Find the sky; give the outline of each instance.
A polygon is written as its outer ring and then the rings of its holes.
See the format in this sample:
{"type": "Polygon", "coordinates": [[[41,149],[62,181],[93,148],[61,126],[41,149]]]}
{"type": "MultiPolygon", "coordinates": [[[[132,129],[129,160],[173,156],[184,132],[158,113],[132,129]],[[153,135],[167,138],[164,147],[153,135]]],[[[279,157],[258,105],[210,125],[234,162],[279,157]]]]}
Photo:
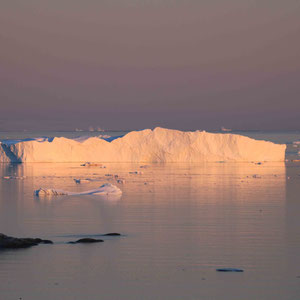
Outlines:
{"type": "Polygon", "coordinates": [[[202,129],[215,130],[222,126],[233,129],[300,130],[300,0],[294,0],[159,0],[152,1],[144,0],[50,0],[0,0],[0,130],[61,130],[86,129],[91,126],[114,130],[125,130],[151,128],[158,126],[186,130],[202,129]]]}

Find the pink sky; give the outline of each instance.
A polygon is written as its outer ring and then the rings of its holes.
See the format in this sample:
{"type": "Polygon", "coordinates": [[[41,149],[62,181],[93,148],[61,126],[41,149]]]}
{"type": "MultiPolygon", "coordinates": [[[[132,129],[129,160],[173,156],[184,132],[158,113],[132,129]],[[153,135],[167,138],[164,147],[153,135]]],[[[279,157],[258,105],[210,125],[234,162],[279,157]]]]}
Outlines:
{"type": "Polygon", "coordinates": [[[64,0],[58,1],[5,1],[1,3],[0,18],[0,129],[63,129],[86,128],[90,125],[111,129],[128,129],[161,126],[183,129],[216,129],[224,126],[239,129],[300,129],[300,2],[292,0],[281,1],[277,0],[254,1],[250,0],[164,1],[93,0],[79,1],[64,0]]]}

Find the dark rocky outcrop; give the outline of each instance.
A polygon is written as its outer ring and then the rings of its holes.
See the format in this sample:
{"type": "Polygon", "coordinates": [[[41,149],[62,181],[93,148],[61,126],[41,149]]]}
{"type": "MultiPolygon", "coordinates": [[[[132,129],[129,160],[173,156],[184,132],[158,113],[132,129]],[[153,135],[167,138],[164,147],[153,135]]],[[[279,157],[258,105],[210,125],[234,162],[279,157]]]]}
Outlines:
{"type": "Polygon", "coordinates": [[[0,250],[3,249],[13,249],[26,248],[40,244],[52,244],[54,243],[50,240],[45,240],[38,238],[17,238],[5,235],[1,233],[0,234],[0,250]]]}
{"type": "Polygon", "coordinates": [[[216,271],[221,272],[243,272],[245,271],[241,269],[231,268],[219,268],[221,269],[216,269],[216,271]]]}
{"type": "Polygon", "coordinates": [[[121,236],[121,234],[119,233],[106,233],[108,234],[103,234],[103,236],[121,236]]]}
{"type": "Polygon", "coordinates": [[[71,241],[67,243],[71,244],[86,243],[95,243],[104,242],[104,241],[100,239],[87,238],[84,238],[80,239],[76,241],[71,241]]]}

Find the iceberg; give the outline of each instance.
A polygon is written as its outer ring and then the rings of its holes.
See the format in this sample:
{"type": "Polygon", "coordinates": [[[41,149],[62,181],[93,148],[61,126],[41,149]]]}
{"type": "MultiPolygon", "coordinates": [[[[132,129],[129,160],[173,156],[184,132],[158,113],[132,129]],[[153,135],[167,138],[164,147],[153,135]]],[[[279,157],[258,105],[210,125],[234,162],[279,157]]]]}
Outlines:
{"type": "Polygon", "coordinates": [[[38,196],[39,197],[52,196],[71,195],[69,196],[88,195],[94,195],[107,196],[105,195],[119,196],[123,193],[122,192],[118,187],[109,183],[106,183],[99,187],[99,188],[83,192],[75,193],[77,192],[69,192],[62,190],[47,188],[41,188],[37,190],[34,191],[34,195],[38,196]]]}
{"type": "Polygon", "coordinates": [[[0,162],[17,162],[21,163],[38,162],[72,162],[80,163],[89,162],[98,163],[116,162],[159,163],[182,162],[241,162],[284,161],[285,155],[286,145],[271,143],[273,142],[252,139],[244,136],[228,133],[209,133],[204,131],[186,132],[175,130],[160,128],[158,127],[153,130],[149,129],[138,131],[133,131],[123,136],[112,139],[105,139],[97,137],[93,137],[75,140],[62,137],[49,139],[30,140],[4,141],[0,144],[0,162]]]}

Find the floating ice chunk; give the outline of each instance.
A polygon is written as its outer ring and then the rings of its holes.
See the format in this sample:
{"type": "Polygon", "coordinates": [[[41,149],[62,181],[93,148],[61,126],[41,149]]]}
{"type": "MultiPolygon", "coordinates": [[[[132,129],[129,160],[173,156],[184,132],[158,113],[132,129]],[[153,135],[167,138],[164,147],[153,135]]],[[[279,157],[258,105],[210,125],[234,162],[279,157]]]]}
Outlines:
{"type": "Polygon", "coordinates": [[[222,126],[221,129],[221,131],[225,132],[229,132],[233,130],[231,129],[229,129],[222,126]]]}
{"type": "Polygon", "coordinates": [[[86,178],[82,179],[78,179],[74,178],[73,180],[74,180],[76,184],[87,183],[89,183],[95,181],[100,181],[96,179],[86,178]]]}
{"type": "Polygon", "coordinates": [[[98,163],[87,162],[85,163],[80,166],[91,167],[103,167],[103,165],[98,163]]]}
{"type": "Polygon", "coordinates": [[[117,187],[116,186],[109,183],[106,183],[99,187],[99,188],[83,192],[78,193],[74,192],[70,192],[62,190],[54,189],[41,188],[37,190],[33,191],[36,196],[53,196],[68,195],[72,196],[81,195],[107,195],[120,196],[123,192],[117,187]]]}
{"type": "Polygon", "coordinates": [[[68,192],[64,192],[63,190],[59,190],[51,189],[40,188],[40,189],[34,191],[34,194],[37,196],[55,196],[64,195],[68,195],[68,192]]]}
{"type": "Polygon", "coordinates": [[[18,179],[22,180],[26,178],[25,176],[4,176],[3,179],[8,179],[6,180],[11,179],[18,179]]]}
{"type": "Polygon", "coordinates": [[[106,134],[102,135],[99,135],[98,138],[104,139],[108,139],[112,137],[109,135],[104,135],[106,134]]]}
{"type": "Polygon", "coordinates": [[[258,175],[255,174],[251,177],[256,178],[262,178],[258,175]]]}
{"type": "Polygon", "coordinates": [[[86,192],[82,193],[79,194],[87,194],[104,195],[121,195],[122,193],[122,191],[116,186],[109,183],[103,184],[100,188],[86,192]]]}

